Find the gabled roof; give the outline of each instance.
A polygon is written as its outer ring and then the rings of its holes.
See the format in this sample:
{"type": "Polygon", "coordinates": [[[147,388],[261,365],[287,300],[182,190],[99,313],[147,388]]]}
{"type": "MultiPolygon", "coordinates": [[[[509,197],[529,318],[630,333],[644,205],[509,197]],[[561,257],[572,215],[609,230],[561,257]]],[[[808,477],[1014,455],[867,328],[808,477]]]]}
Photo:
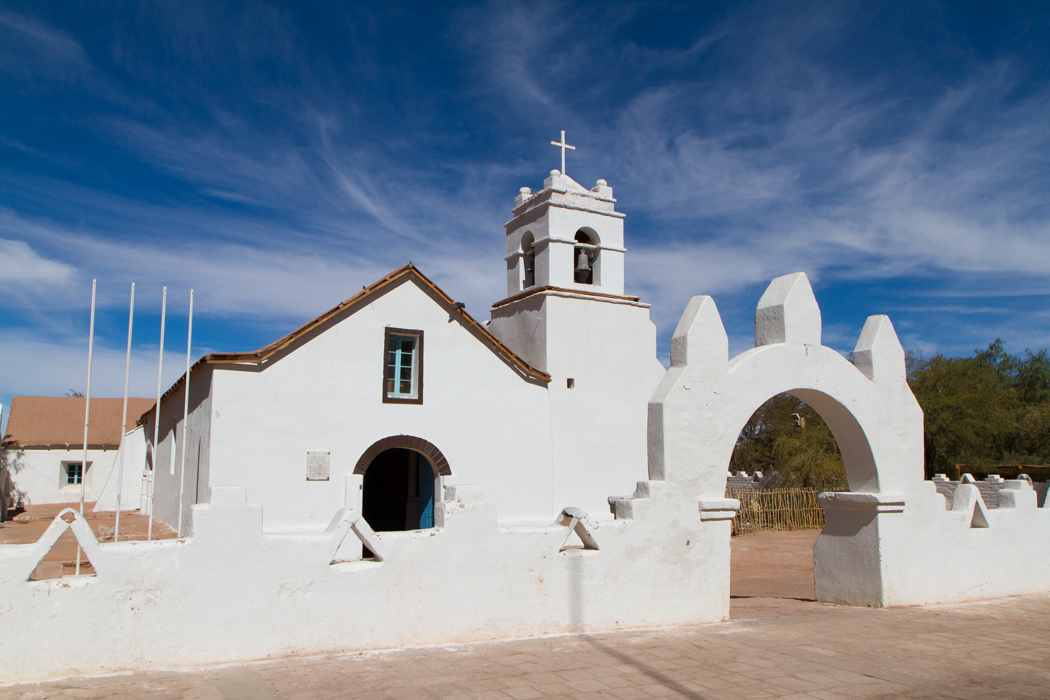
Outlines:
{"type": "MultiPolygon", "coordinates": [[[[206,364],[262,364],[287,347],[337,316],[348,308],[377,296],[390,287],[404,279],[413,279],[432,292],[449,307],[449,313],[458,315],[466,325],[475,331],[490,349],[525,376],[549,383],[551,378],[549,374],[533,367],[499,340],[462,308],[456,307],[456,302],[412,264],[408,263],[390,273],[381,279],[283,337],[253,352],[219,352],[205,355],[192,366],[191,372],[206,364]]],[[[185,378],[185,373],[163,394],[162,401],[176,391],[185,378]]],[[[140,422],[146,418],[144,414],[140,422]]]]}
{"type": "MultiPolygon", "coordinates": [[[[3,445],[31,448],[56,447],[82,447],[84,438],[85,398],[71,397],[17,396],[12,398],[6,434],[3,441],[3,445]]],[[[88,443],[90,448],[116,448],[120,445],[123,405],[123,398],[91,398],[91,404],[88,443]]],[[[128,413],[133,427],[136,418],[149,410],[155,403],[153,399],[128,397],[128,413]]]]}

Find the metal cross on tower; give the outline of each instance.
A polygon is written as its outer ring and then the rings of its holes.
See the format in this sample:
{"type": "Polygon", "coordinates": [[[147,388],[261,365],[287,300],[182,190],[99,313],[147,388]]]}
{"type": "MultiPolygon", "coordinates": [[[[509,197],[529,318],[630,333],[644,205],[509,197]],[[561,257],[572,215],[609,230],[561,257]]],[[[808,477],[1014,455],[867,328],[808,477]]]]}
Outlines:
{"type": "Polygon", "coordinates": [[[565,131],[561,130],[561,138],[560,142],[552,141],[549,143],[561,149],[561,173],[565,176],[566,164],[565,158],[566,154],[566,150],[575,150],[575,146],[568,145],[565,141],[565,131]]]}

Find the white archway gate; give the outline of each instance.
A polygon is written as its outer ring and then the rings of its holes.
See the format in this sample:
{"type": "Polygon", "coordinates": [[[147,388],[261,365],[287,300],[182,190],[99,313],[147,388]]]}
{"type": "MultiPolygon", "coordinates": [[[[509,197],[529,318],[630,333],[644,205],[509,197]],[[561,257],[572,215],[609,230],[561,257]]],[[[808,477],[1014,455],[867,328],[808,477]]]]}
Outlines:
{"type": "Polygon", "coordinates": [[[727,469],[740,429],[764,400],[788,392],[812,405],[830,427],[843,456],[850,492],[821,495],[827,523],[814,548],[817,599],[828,602],[874,606],[921,604],[1050,590],[1050,510],[1037,506],[1037,495],[1028,481],[1007,481],[998,510],[988,511],[975,486],[961,484],[950,504],[923,475],[923,414],[907,383],[904,352],[887,316],[868,317],[850,361],[821,344],[821,314],[805,273],[775,278],[761,298],[755,316],[755,348],[730,360],[726,333],[713,299],[704,295],[691,299],[671,340],[671,368],[649,403],[649,473],[651,482],[663,482],[698,494],[701,520],[725,519],[739,504],[724,498],[727,469]]]}

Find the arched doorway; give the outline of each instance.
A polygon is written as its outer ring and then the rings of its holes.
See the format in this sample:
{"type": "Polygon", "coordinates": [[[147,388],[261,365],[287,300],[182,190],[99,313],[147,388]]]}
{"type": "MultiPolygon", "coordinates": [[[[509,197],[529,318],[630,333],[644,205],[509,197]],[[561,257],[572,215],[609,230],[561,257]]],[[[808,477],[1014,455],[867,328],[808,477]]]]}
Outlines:
{"type": "Polygon", "coordinates": [[[375,531],[398,531],[426,529],[434,526],[434,505],[441,496],[441,477],[451,475],[451,470],[443,454],[432,444],[420,438],[400,434],[377,441],[361,456],[353,473],[363,475],[362,494],[362,516],[375,531]]]}
{"type": "Polygon", "coordinates": [[[394,448],[383,451],[372,460],[364,473],[362,492],[362,516],[375,531],[401,531],[432,528],[434,524],[433,516],[437,476],[427,458],[415,451],[403,448],[394,448]]]}

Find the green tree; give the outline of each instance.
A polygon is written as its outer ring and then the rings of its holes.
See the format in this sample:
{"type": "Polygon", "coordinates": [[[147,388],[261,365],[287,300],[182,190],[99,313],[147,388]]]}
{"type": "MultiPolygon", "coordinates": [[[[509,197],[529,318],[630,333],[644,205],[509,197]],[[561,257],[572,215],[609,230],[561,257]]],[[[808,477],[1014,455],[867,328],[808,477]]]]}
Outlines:
{"type": "Polygon", "coordinates": [[[757,409],[740,432],[730,464],[731,472],[743,471],[750,473],[761,470],[769,474],[776,473],[777,478],[773,485],[810,487],[828,489],[845,487],[845,473],[840,454],[830,430],[812,407],[790,394],[780,394],[770,399],[757,409]]]}
{"type": "Polygon", "coordinates": [[[1026,350],[1024,356],[1006,354],[1002,339],[996,339],[987,349],[975,351],[973,357],[946,357],[940,354],[927,358],[915,353],[908,353],[908,381],[925,414],[925,462],[927,478],[938,472],[946,472],[958,464],[964,464],[976,471],[1004,464],[1045,464],[1050,462],[1050,360],[1045,349],[1035,353],[1026,350]]]}
{"type": "Polygon", "coordinates": [[[797,430],[780,435],[774,442],[774,455],[779,485],[798,486],[826,490],[847,488],[844,466],[837,444],[829,428],[818,416],[815,420],[807,422],[797,430]]]}

